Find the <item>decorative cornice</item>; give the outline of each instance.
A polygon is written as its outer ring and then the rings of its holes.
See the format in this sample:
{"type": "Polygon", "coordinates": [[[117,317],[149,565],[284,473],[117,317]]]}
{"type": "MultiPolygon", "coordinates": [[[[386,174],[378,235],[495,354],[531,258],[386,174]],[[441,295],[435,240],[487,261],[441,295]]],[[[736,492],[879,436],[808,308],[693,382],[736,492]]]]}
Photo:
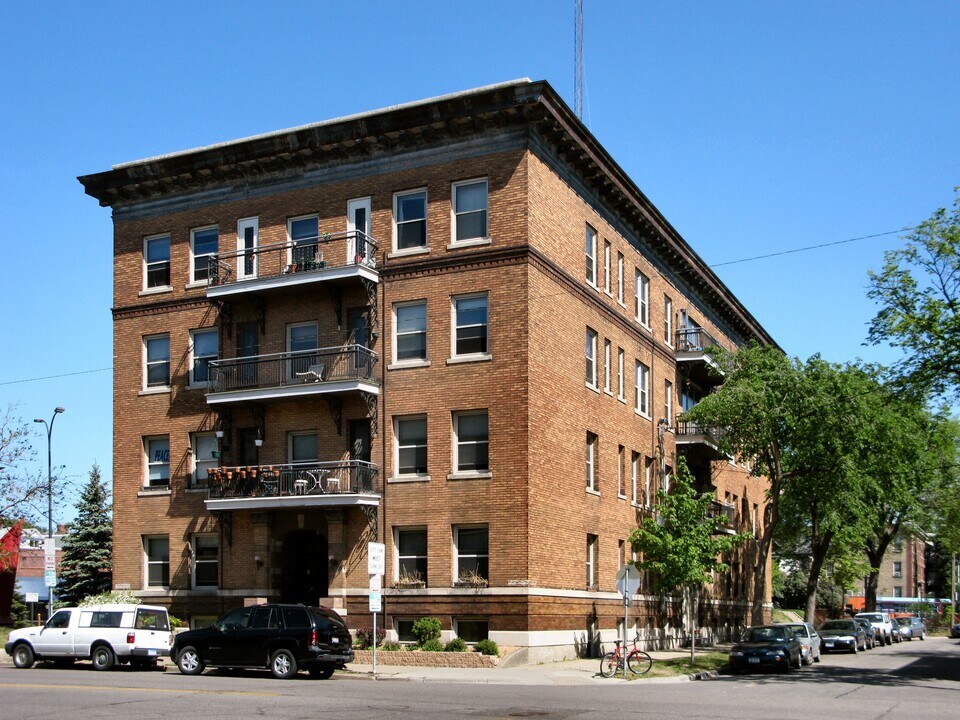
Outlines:
{"type": "Polygon", "coordinates": [[[185,298],[187,299],[166,300],[158,302],[145,303],[129,306],[115,307],[111,310],[114,320],[155,315],[162,315],[172,312],[176,312],[205,307],[215,307],[216,303],[205,298],[185,298]]]}

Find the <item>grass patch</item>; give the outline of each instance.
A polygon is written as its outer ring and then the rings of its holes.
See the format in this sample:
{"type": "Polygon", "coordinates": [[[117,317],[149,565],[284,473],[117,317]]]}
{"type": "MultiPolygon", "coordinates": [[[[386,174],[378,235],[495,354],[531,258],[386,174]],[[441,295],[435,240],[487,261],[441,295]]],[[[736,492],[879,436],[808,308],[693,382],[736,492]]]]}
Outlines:
{"type": "Polygon", "coordinates": [[[9,634],[13,630],[10,627],[0,626],[0,651],[2,651],[2,646],[7,642],[9,634]]]}
{"type": "Polygon", "coordinates": [[[786,615],[785,612],[790,612],[801,618],[804,616],[804,611],[791,609],[782,610],[776,608],[772,610],[772,623],[783,623],[794,622],[794,620],[786,615]]]}
{"type": "MultiPolygon", "coordinates": [[[[627,672],[627,680],[633,680],[647,678],[658,678],[680,676],[685,676],[693,673],[711,670],[719,671],[727,665],[728,657],[726,653],[714,652],[697,652],[695,659],[692,664],[689,656],[660,660],[654,660],[649,672],[642,675],[633,675],[627,672]]],[[[620,672],[615,677],[621,677],[620,672]]]]}

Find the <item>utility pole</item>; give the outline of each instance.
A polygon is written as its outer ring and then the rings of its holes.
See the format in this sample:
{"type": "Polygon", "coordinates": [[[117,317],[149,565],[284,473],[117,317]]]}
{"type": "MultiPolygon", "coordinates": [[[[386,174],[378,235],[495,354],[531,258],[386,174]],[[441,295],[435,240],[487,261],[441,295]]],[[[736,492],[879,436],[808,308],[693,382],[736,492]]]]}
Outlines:
{"type": "Polygon", "coordinates": [[[55,571],[56,567],[55,563],[56,553],[53,530],[52,481],[52,449],[51,451],[53,425],[57,415],[65,411],[64,407],[56,407],[49,423],[43,419],[35,419],[34,422],[43,424],[47,432],[48,460],[48,481],[47,485],[48,503],[48,545],[45,551],[45,580],[48,590],[48,619],[53,616],[54,596],[54,588],[56,581],[55,571]],[[46,569],[46,553],[53,553],[53,567],[54,573],[51,578],[46,569]]]}

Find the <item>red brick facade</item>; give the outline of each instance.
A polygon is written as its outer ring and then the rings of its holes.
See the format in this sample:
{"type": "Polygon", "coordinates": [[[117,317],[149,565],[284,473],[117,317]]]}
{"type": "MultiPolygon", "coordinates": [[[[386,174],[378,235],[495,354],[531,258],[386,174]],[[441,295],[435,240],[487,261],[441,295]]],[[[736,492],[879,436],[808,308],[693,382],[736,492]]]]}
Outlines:
{"type": "MultiPolygon", "coordinates": [[[[612,636],[622,615],[614,574],[630,554],[625,541],[645,511],[648,469],[652,496],[680,453],[687,455],[701,486],[736,507],[742,528],[762,512],[764,481],[713,453],[710,437],[680,431],[676,418],[685,400],[713,386],[699,345],[688,352],[679,330],[694,328],[730,348],[768,336],[613,163],[545,83],[521,82],[346,120],[132,164],[81,179],[88,192],[115,209],[114,581],[196,622],[255,597],[325,602],[346,613],[351,627],[369,626],[366,542],[386,543],[385,618],[387,629],[402,636],[407,621],[429,614],[440,618],[447,635],[485,633],[502,644],[527,647],[531,657],[560,657],[612,636]],[[307,276],[291,263],[271,281],[243,283],[236,257],[232,277],[191,283],[191,229],[217,227],[221,260],[238,248],[238,220],[257,218],[258,248],[289,243],[289,218],[316,214],[325,264],[307,276]],[[293,432],[316,437],[318,470],[284,469],[274,497],[252,492],[228,501],[193,485],[194,434],[223,431],[217,466],[258,469],[257,483],[291,462],[293,432]],[[190,387],[191,330],[216,328],[220,361],[241,356],[240,338],[255,337],[257,357],[286,373],[275,388],[222,393],[216,387],[190,387]],[[307,371],[286,354],[291,323],[316,323],[316,348],[343,348],[365,307],[368,347],[378,355],[371,377],[330,378],[333,363],[361,365],[360,355],[343,350],[307,371]],[[454,182],[486,180],[486,234],[460,243],[455,240],[454,182]],[[396,192],[426,190],[426,245],[411,251],[397,248],[396,192]],[[413,302],[426,308],[425,359],[398,361],[396,313],[413,302]],[[487,529],[486,587],[458,587],[458,566],[483,561],[457,556],[459,531],[487,529]],[[398,535],[403,530],[427,537],[424,587],[398,587],[398,535]],[[426,419],[425,473],[398,471],[397,421],[426,419]],[[370,198],[370,234],[379,244],[374,263],[351,257],[347,206],[357,198],[370,198]],[[147,387],[145,337],[169,336],[169,386],[147,387]],[[169,284],[148,288],[145,239],[169,235],[169,284]],[[458,316],[465,344],[477,338],[458,302],[485,297],[485,350],[458,354],[458,316]],[[169,439],[168,481],[150,486],[147,438],[169,439]],[[148,564],[145,537],[168,541],[169,573],[148,564]],[[637,321],[636,273],[650,280],[647,324],[637,321]],[[636,363],[649,369],[646,412],[637,412],[636,363]],[[596,232],[595,283],[585,277],[587,227],[596,232]],[[586,381],[586,341],[595,332],[595,382],[586,381]],[[455,466],[483,448],[488,443],[488,463],[466,470],[455,466]],[[318,475],[338,481],[327,494],[305,493],[307,479],[319,487],[318,475]],[[373,487],[357,491],[356,472],[373,467],[373,487]],[[670,382],[670,413],[661,453],[658,420],[667,414],[666,382],[670,382]],[[198,569],[205,560],[217,582],[197,588],[198,569]],[[466,429],[482,420],[488,427],[478,446],[466,429]],[[214,557],[198,552],[197,533],[215,546],[214,557]],[[351,441],[370,423],[370,448],[351,441]],[[593,481],[588,480],[588,437],[593,440],[593,481]]],[[[745,618],[748,559],[737,556],[730,577],[718,578],[701,610],[701,623],[719,635],[745,618]]],[[[661,628],[677,628],[675,602],[641,594],[631,613],[652,639],[661,628]]],[[[269,255],[262,249],[258,273],[265,275],[269,255]]]]}

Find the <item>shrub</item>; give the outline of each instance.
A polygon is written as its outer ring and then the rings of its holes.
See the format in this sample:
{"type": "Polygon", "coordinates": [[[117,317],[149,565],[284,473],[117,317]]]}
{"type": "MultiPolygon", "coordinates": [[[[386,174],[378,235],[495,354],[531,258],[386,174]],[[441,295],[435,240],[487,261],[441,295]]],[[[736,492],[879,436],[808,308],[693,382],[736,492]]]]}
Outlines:
{"type": "Polygon", "coordinates": [[[383,651],[393,652],[398,651],[403,651],[404,647],[398,642],[394,641],[383,641],[379,647],[383,651]]]}
{"type": "Polygon", "coordinates": [[[438,639],[430,639],[420,645],[420,649],[424,651],[433,652],[444,652],[444,646],[442,642],[438,639]]]}
{"type": "Polygon", "coordinates": [[[141,602],[138,597],[129,592],[121,591],[110,591],[112,592],[101,593],[96,595],[88,596],[78,603],[79,607],[103,604],[138,604],[141,602]]]}
{"type": "Polygon", "coordinates": [[[460,638],[455,638],[448,642],[444,648],[444,652],[466,652],[468,648],[465,642],[460,638]]]}
{"type": "Polygon", "coordinates": [[[427,642],[431,640],[439,640],[441,633],[441,624],[439,619],[430,617],[423,617],[414,622],[412,629],[412,633],[418,645],[422,647],[427,642]]]}
{"type": "Polygon", "coordinates": [[[170,625],[171,629],[175,630],[183,626],[183,620],[173,615],[168,615],[170,625]]]}
{"type": "MultiPolygon", "coordinates": [[[[374,640],[373,635],[373,629],[370,627],[364,627],[356,629],[356,636],[354,642],[354,647],[362,650],[372,649],[374,640]]],[[[376,640],[378,646],[382,643],[385,637],[385,632],[382,628],[378,628],[376,640]]]]}
{"type": "Polygon", "coordinates": [[[494,641],[487,639],[479,640],[475,645],[475,650],[484,655],[499,656],[499,649],[497,645],[494,641]]]}

